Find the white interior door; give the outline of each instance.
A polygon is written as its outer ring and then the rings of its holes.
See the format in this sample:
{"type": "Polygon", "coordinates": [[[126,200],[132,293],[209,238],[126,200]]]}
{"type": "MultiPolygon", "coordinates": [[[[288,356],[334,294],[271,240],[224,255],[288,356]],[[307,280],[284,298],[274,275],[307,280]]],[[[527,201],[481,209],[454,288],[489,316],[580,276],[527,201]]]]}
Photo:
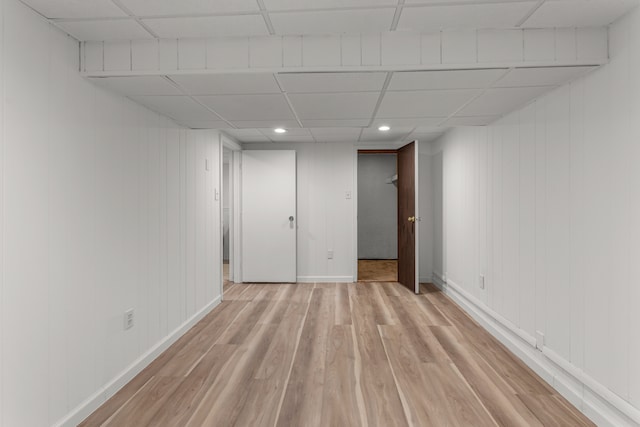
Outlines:
{"type": "Polygon", "coordinates": [[[242,152],[242,282],[270,282],[283,283],[296,281],[296,155],[293,150],[251,150],[242,152]]]}

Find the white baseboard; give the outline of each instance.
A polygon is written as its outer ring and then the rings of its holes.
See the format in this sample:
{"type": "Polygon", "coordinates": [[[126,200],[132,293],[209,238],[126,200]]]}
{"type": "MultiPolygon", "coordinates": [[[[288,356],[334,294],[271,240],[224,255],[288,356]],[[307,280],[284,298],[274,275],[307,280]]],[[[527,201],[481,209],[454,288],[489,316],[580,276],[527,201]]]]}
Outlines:
{"type": "Polygon", "coordinates": [[[640,427],[640,411],[629,403],[616,395],[583,371],[579,369],[547,347],[543,347],[542,351],[535,348],[535,339],[496,313],[455,283],[443,280],[443,276],[434,271],[433,282],[465,311],[549,384],[599,426],[614,427],[640,427]]]}
{"type": "Polygon", "coordinates": [[[313,283],[317,282],[322,283],[353,283],[353,276],[297,276],[297,282],[302,283],[313,283]]]}
{"type": "Polygon", "coordinates": [[[54,427],[69,427],[76,426],[115,394],[154,360],[174,343],[194,325],[203,318],[221,302],[221,297],[218,296],[190,318],[136,360],[123,371],[60,420],[54,424],[54,427]]]}

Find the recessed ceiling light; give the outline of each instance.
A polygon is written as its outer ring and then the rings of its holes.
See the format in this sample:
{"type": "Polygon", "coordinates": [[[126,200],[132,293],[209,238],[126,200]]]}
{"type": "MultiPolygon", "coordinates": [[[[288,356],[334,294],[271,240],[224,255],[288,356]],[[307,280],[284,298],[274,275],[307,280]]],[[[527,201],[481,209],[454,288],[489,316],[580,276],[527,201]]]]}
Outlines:
{"type": "Polygon", "coordinates": [[[280,134],[286,133],[287,131],[286,129],[282,128],[278,128],[274,129],[274,132],[280,134]]]}
{"type": "Polygon", "coordinates": [[[379,131],[385,132],[390,130],[390,127],[386,125],[383,125],[378,128],[379,131]]]}

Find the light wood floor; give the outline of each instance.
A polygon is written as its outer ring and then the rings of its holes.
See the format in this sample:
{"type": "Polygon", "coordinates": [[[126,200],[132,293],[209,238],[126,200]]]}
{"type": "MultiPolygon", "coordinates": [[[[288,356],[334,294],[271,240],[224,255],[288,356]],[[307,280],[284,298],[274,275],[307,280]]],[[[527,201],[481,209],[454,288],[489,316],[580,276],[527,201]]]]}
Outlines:
{"type": "Polygon", "coordinates": [[[416,296],[397,283],[340,284],[229,285],[225,291],[225,301],[85,421],[82,426],[335,426],[593,426],[589,421],[443,295],[431,286],[424,286],[423,294],[416,296]]]}
{"type": "Polygon", "coordinates": [[[378,282],[394,282],[398,280],[398,260],[358,260],[358,282],[369,282],[373,281],[378,282]]]}

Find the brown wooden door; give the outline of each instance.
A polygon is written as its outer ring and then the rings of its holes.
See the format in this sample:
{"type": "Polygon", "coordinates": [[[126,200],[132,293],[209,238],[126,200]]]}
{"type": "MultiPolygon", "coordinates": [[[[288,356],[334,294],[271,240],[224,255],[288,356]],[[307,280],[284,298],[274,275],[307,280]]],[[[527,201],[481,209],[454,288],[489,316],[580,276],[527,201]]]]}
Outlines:
{"type": "Polygon", "coordinates": [[[397,180],[398,196],[398,281],[412,291],[416,291],[416,211],[415,207],[416,196],[415,176],[416,166],[415,162],[416,152],[416,144],[413,142],[398,150],[397,160],[398,182],[397,180]]]}

